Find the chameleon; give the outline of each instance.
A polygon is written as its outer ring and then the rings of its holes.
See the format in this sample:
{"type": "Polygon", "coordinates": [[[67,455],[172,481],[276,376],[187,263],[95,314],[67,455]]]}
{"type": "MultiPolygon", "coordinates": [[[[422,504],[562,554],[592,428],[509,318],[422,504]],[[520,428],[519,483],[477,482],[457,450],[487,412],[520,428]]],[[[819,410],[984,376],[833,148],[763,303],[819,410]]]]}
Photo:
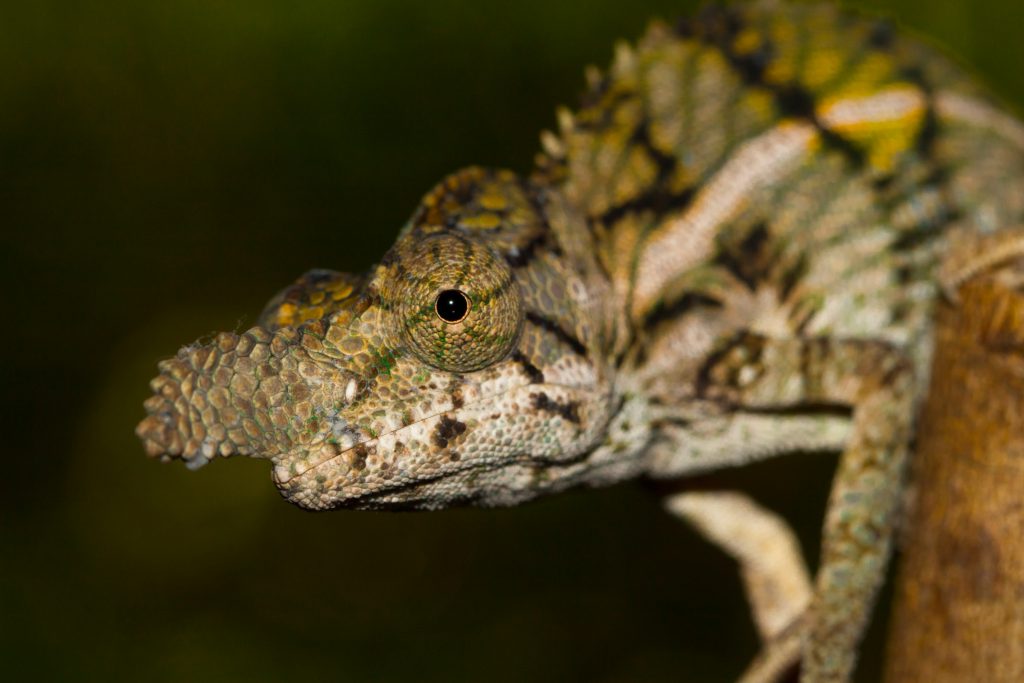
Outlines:
{"type": "Polygon", "coordinates": [[[252,329],[202,338],[161,363],[137,431],[149,456],[197,468],[216,458],[240,455],[269,459],[275,486],[287,500],[305,509],[438,509],[456,505],[511,506],[573,487],[603,486],[633,478],[672,479],[801,451],[840,453],[823,525],[820,567],[812,580],[786,522],[739,491],[684,491],[668,498],[666,506],[736,558],[764,647],[741,678],[749,683],[774,680],[797,665],[805,683],[847,682],[891,551],[918,402],[927,388],[935,306],[956,303],[958,286],[970,277],[1018,277],[1024,241],[1024,126],[980,84],[940,51],[895,29],[889,21],[850,13],[829,5],[760,1],[710,6],[675,24],[655,22],[635,45],[620,43],[608,70],[588,68],[581,106],[557,111],[558,131],[541,134],[542,150],[529,174],[471,166],[446,178],[426,194],[380,263],[359,274],[312,269],[272,299],[252,329]]]}

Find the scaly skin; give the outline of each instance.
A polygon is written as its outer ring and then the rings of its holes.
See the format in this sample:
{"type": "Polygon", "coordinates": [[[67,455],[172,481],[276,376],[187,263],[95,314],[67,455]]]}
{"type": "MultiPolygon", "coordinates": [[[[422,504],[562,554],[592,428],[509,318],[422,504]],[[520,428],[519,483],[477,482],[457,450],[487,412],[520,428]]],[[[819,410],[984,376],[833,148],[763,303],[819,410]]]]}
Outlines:
{"type": "MultiPolygon", "coordinates": [[[[457,504],[510,505],[576,485],[603,485],[634,476],[671,477],[808,448],[843,450],[826,517],[822,561],[809,607],[788,629],[768,628],[766,651],[746,680],[768,680],[797,655],[805,682],[847,681],[888,553],[915,401],[926,386],[933,302],[970,274],[1010,263],[1020,255],[1024,201],[1024,129],[949,61],[879,23],[842,14],[829,6],[760,4],[711,9],[673,28],[655,23],[635,50],[622,45],[608,74],[588,71],[589,91],[578,113],[560,112],[560,134],[543,136],[545,150],[531,178],[474,168],[450,176],[427,195],[380,264],[361,276],[313,270],[271,302],[255,329],[188,346],[162,364],[138,432],[149,454],[199,467],[214,457],[241,454],[271,459],[275,484],[288,500],[308,509],[441,508],[457,504]],[[463,320],[446,322],[437,296],[462,291],[469,308],[463,320]]],[[[753,509],[731,501],[724,509],[753,509]]]]}

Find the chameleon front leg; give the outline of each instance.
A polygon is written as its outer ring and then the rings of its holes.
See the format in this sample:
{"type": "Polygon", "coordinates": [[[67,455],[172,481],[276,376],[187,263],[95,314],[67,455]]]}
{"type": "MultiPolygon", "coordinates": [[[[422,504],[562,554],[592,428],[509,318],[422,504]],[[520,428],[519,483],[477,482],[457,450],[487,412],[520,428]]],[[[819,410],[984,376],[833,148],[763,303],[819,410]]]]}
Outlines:
{"type": "Polygon", "coordinates": [[[781,517],[759,505],[745,494],[733,491],[701,491],[675,494],[666,499],[665,506],[671,513],[689,523],[710,542],[718,546],[737,561],[744,587],[760,637],[765,644],[764,655],[756,660],[744,675],[743,683],[773,683],[796,664],[800,656],[800,618],[804,616],[812,595],[811,581],[796,537],[789,526],[781,517]]]}
{"type": "MultiPolygon", "coordinates": [[[[912,420],[914,387],[911,361],[898,349],[880,341],[824,338],[804,339],[773,339],[753,334],[743,334],[714,356],[701,377],[707,396],[729,403],[738,411],[760,413],[821,410],[844,405],[853,409],[853,426],[839,462],[825,516],[822,556],[801,645],[802,680],[808,683],[839,683],[848,680],[856,660],[855,649],[863,632],[889,556],[894,519],[898,508],[912,420]]],[[[784,641],[767,647],[786,647],[784,641]]]]}
{"type": "Polygon", "coordinates": [[[665,505],[670,512],[691,524],[701,535],[722,549],[738,562],[745,590],[752,609],[755,624],[763,641],[769,642],[778,636],[803,613],[812,598],[811,581],[797,540],[789,526],[781,517],[759,505],[746,495],[735,491],[700,491],[675,494],[666,499],[665,505]]]}

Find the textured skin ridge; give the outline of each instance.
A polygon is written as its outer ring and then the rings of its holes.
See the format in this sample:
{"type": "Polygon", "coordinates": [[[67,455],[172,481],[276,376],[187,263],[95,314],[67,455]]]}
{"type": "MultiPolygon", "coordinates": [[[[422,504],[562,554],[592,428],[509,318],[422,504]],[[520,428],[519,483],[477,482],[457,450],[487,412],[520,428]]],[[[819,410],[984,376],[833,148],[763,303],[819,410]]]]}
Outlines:
{"type": "Polygon", "coordinates": [[[175,358],[159,363],[161,374],[150,383],[154,394],[145,404],[149,415],[136,429],[151,455],[182,458],[194,468],[219,455],[261,455],[272,457],[305,441],[315,414],[313,403],[341,405],[349,378],[326,365],[316,357],[324,351],[323,343],[317,336],[324,326],[318,322],[298,330],[290,327],[273,332],[257,327],[240,334],[220,333],[211,342],[184,347],[175,358]]]}
{"type": "MultiPolygon", "coordinates": [[[[842,451],[824,523],[821,567],[814,582],[790,575],[803,561],[784,552],[776,569],[758,564],[757,553],[723,541],[743,566],[766,647],[743,681],[772,681],[799,658],[805,682],[846,682],[888,558],[916,402],[927,385],[934,304],[977,273],[1008,273],[1019,281],[1024,241],[1024,127],[949,60],[879,21],[844,13],[831,6],[766,2],[712,7],[674,26],[656,22],[635,47],[621,44],[607,73],[587,70],[588,91],[578,112],[558,111],[558,134],[547,132],[531,176],[473,167],[448,176],[427,194],[380,263],[361,276],[314,269],[273,299],[254,329],[191,345],[160,365],[138,432],[149,455],[199,466],[214,457],[240,454],[271,459],[275,484],[287,499],[305,508],[440,508],[458,504],[511,505],[576,485],[599,486],[641,475],[665,479],[808,449],[842,451]]],[[[777,537],[782,526],[751,503],[705,493],[670,506],[711,536],[740,522],[721,518],[731,513],[777,537]]],[[[778,549],[796,544],[774,536],[762,541],[778,549]]]]}

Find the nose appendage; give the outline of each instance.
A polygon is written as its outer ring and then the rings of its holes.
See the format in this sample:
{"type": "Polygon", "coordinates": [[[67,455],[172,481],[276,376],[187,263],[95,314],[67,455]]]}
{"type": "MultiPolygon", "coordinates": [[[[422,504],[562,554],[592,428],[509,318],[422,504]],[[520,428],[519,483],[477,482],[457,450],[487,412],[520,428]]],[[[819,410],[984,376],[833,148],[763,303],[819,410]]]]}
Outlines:
{"type": "Polygon", "coordinates": [[[260,375],[273,375],[272,335],[261,328],[255,328],[241,335],[221,332],[211,343],[186,346],[173,358],[158,363],[160,374],[149,383],[154,394],[143,404],[148,414],[137,426],[136,433],[142,440],[147,454],[166,460],[180,457],[191,467],[199,467],[217,455],[252,454],[255,441],[262,432],[254,417],[254,399],[260,375]]]}
{"type": "Polygon", "coordinates": [[[324,394],[326,368],[310,359],[307,347],[314,342],[291,327],[271,332],[261,328],[254,328],[241,334],[219,333],[212,342],[184,347],[176,356],[159,364],[160,375],[150,382],[154,394],[143,404],[148,414],[135,429],[148,454],[165,460],[180,459],[194,469],[216,456],[247,455],[266,457],[289,451],[305,439],[319,403],[329,398],[324,394]]]}

